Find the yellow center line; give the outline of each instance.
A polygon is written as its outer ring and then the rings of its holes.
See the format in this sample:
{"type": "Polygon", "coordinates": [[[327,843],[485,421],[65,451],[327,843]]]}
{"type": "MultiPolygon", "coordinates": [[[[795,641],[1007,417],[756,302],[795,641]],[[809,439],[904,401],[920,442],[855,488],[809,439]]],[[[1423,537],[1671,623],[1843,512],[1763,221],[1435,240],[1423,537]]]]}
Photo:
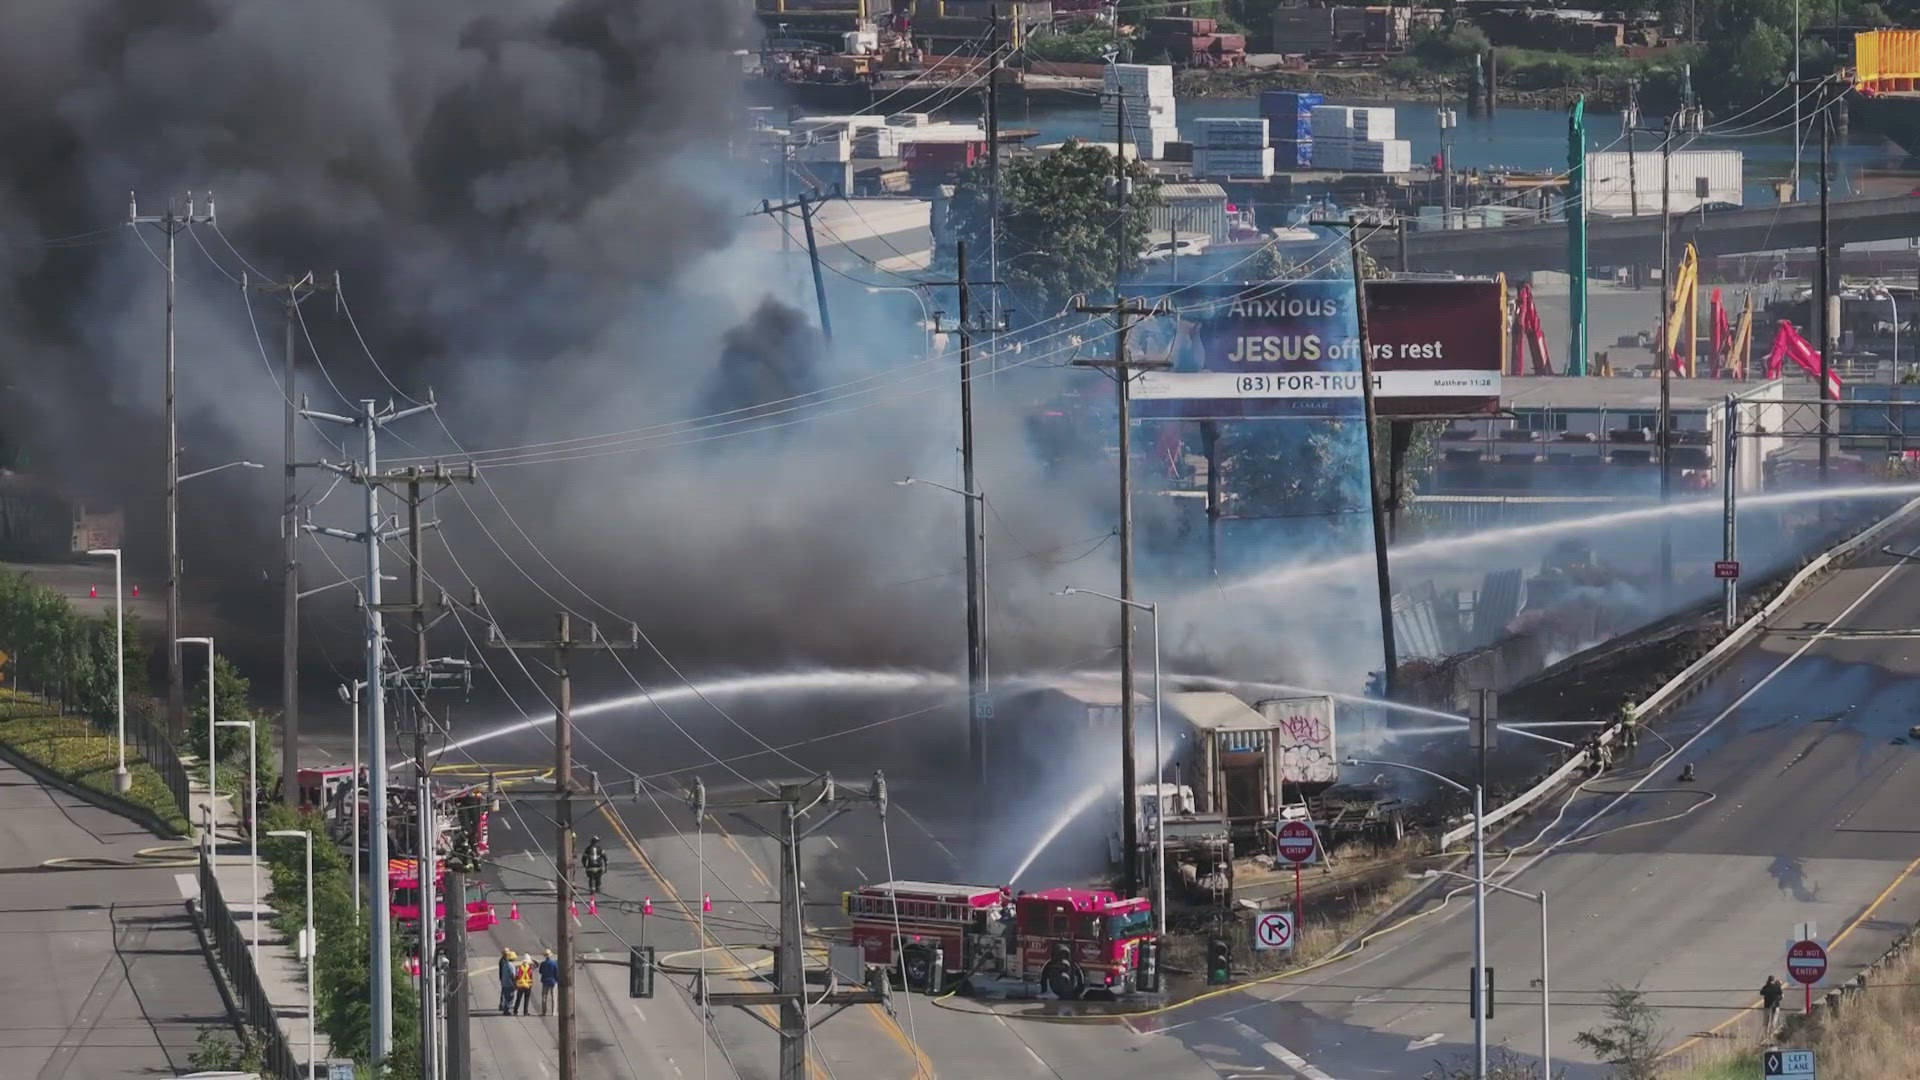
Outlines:
{"type": "MultiPolygon", "coordinates": [[[[648,858],[619,815],[615,814],[603,801],[597,808],[635,857],[637,861],[666,893],[689,917],[693,917],[693,912],[685,900],[648,858]]],[[[827,1071],[817,1062],[810,1049],[807,1062],[809,1080],[828,1080],[827,1071]]],[[[778,1031],[779,1019],[777,1010],[770,1006],[758,1006],[751,1010],[778,1031]]],[[[701,925],[698,929],[703,947],[719,947],[719,941],[701,925]]]]}
{"type": "MultiPolygon", "coordinates": [[[[1881,891],[1871,903],[1833,938],[1825,945],[1829,952],[1835,949],[1858,927],[1873,915],[1898,887],[1920,867],[1920,857],[1916,857],[1881,891]]],[[[1762,1004],[1757,996],[1752,1003],[1705,1032],[1697,1034],[1659,1055],[1661,1059],[1677,1054],[1703,1040],[1714,1036],[1762,1004]]]]}
{"type": "MultiPolygon", "coordinates": [[[[871,1016],[877,1021],[882,1030],[900,1046],[915,1063],[915,1076],[936,1077],[936,1073],[930,1061],[900,1026],[891,1013],[877,1004],[867,1006],[871,1016]]],[[[778,897],[778,891],[754,859],[716,819],[714,825],[726,844],[742,857],[756,881],[778,897]]]]}

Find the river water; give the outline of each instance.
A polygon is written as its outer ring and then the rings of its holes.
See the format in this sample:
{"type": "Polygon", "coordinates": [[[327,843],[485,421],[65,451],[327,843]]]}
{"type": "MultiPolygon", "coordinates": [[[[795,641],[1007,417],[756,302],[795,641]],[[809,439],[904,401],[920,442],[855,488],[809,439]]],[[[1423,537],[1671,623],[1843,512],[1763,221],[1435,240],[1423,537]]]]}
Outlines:
{"type": "MultiPolygon", "coordinates": [[[[1472,117],[1460,107],[1452,137],[1454,164],[1459,169],[1501,168],[1559,173],[1567,166],[1567,112],[1558,110],[1502,108],[1492,118],[1472,117]]],[[[1732,116],[1724,125],[1735,137],[1703,136],[1687,145],[1694,149],[1736,149],[1744,152],[1748,205],[1773,203],[1769,181],[1787,177],[1793,157],[1791,112],[1775,115],[1791,104],[1784,94],[1748,114],[1732,116]]],[[[1038,130],[1033,146],[1070,139],[1112,140],[1110,125],[1103,124],[1097,100],[1085,106],[1007,110],[1002,126],[1038,130]]],[[[1860,130],[1835,140],[1832,157],[1837,166],[1834,197],[1854,195],[1861,169],[1897,169],[1906,158],[1895,146],[1878,136],[1860,130]]],[[[1338,102],[1342,104],[1387,104],[1395,109],[1397,137],[1409,140],[1414,163],[1429,162],[1441,147],[1434,106],[1427,103],[1338,102]]],[[[1256,98],[1179,98],[1175,115],[1185,128],[1198,118],[1258,116],[1256,98]]],[[[1588,149],[1593,151],[1626,149],[1620,113],[1587,113],[1588,149]]],[[[1814,135],[1803,148],[1803,181],[1811,197],[1817,176],[1818,144],[1814,135]]],[[[1657,135],[1636,135],[1637,149],[1658,149],[1657,135]]],[[[972,109],[953,109],[945,117],[958,121],[977,119],[972,109]]]]}

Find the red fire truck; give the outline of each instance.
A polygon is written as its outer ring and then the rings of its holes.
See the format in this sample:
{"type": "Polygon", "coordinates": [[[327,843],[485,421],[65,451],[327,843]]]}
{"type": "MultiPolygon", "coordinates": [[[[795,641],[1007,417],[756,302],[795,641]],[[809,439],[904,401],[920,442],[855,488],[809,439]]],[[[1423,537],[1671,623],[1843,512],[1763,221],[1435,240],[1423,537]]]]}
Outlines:
{"type": "MultiPolygon", "coordinates": [[[[389,910],[393,921],[407,925],[417,924],[421,913],[421,900],[417,860],[408,858],[389,859],[389,910]]],[[[464,903],[467,930],[471,932],[485,931],[498,923],[498,919],[479,885],[469,882],[464,903]]],[[[444,862],[436,860],[435,870],[436,900],[436,940],[445,935],[437,924],[447,916],[446,877],[444,862]]]]}
{"type": "Polygon", "coordinates": [[[1006,887],[895,881],[864,886],[843,896],[843,905],[852,922],[852,939],[868,964],[898,974],[908,988],[937,993],[956,978],[997,977],[1035,983],[1061,999],[1076,999],[1095,991],[1117,994],[1133,992],[1142,960],[1142,945],[1152,942],[1151,902],[1145,898],[1126,899],[1109,890],[1058,888],[1016,894],[1006,887]]]}

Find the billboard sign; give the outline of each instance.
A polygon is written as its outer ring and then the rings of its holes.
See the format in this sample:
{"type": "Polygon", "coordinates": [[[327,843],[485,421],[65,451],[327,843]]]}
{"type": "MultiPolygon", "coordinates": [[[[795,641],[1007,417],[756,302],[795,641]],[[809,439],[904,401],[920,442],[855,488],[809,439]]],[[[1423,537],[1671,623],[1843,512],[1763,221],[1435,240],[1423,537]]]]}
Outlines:
{"type": "MultiPolygon", "coordinates": [[[[1182,288],[1176,313],[1143,321],[1135,331],[1134,358],[1168,360],[1169,369],[1140,374],[1133,388],[1135,416],[1165,419],[1322,418],[1359,417],[1363,410],[1357,327],[1351,284],[1333,279],[1182,288]]],[[[1368,283],[1376,400],[1380,416],[1403,417],[1483,413],[1497,410],[1504,339],[1503,285],[1495,281],[1384,282],[1368,283]]]]}

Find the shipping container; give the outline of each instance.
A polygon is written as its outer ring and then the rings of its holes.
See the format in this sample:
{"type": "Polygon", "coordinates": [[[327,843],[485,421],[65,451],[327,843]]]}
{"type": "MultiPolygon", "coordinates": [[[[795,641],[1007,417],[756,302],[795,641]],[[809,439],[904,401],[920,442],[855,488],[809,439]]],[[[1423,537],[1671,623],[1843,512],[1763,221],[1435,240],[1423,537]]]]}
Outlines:
{"type": "Polygon", "coordinates": [[[1280,140],[1273,143],[1276,169],[1301,169],[1315,167],[1315,142],[1310,138],[1297,140],[1280,140]]]}
{"type": "MultiPolygon", "coordinates": [[[[1627,152],[1613,151],[1588,154],[1586,173],[1591,211],[1607,215],[1629,215],[1633,210],[1633,182],[1637,176],[1639,209],[1642,214],[1658,214],[1661,200],[1661,154],[1658,150],[1636,151],[1630,173],[1627,152]]],[[[1736,150],[1693,150],[1672,153],[1669,176],[1671,211],[1681,213],[1712,203],[1744,205],[1743,152],[1736,150]]]]}
{"type": "Polygon", "coordinates": [[[1150,209],[1150,231],[1168,235],[1177,230],[1183,236],[1202,235],[1214,242],[1225,242],[1229,237],[1230,225],[1227,213],[1228,195],[1221,186],[1209,183],[1168,183],[1161,186],[1162,205],[1150,209]]]}
{"type": "Polygon", "coordinates": [[[986,148],[985,140],[915,140],[902,143],[901,154],[908,169],[915,172],[957,170],[972,166],[984,156],[986,148]]]}

